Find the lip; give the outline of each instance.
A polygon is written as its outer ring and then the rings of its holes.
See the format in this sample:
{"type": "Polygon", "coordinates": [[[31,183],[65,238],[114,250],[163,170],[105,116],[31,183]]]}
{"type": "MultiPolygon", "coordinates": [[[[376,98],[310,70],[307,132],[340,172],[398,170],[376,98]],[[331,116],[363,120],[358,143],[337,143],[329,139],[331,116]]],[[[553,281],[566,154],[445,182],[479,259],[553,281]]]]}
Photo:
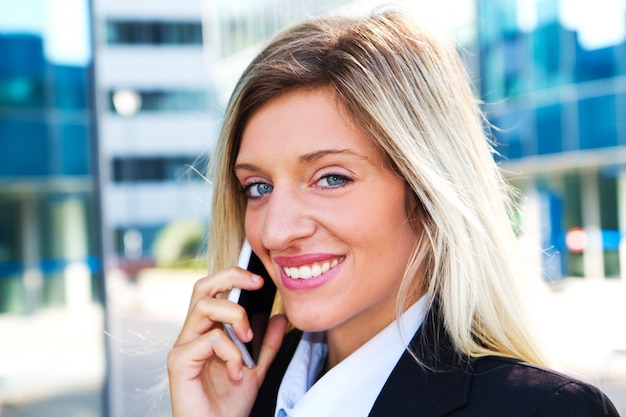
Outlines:
{"type": "Polygon", "coordinates": [[[273,259],[279,266],[281,281],[285,289],[293,291],[309,291],[321,287],[334,278],[342,268],[343,261],[345,257],[332,254],[307,254],[296,256],[278,256],[273,259]],[[332,260],[337,258],[341,259],[338,265],[316,277],[305,279],[290,278],[284,271],[283,267],[295,267],[332,260]]]}
{"type": "Polygon", "coordinates": [[[276,262],[279,266],[284,267],[299,267],[299,266],[322,262],[345,257],[342,255],[331,254],[315,253],[307,254],[293,256],[277,256],[273,257],[274,262],[276,262]]]}

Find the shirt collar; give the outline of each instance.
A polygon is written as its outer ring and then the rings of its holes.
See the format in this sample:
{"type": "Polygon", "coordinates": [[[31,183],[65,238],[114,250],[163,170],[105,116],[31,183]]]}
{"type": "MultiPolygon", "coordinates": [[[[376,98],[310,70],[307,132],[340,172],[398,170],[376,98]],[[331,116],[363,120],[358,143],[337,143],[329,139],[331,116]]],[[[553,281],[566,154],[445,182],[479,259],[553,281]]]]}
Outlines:
{"type": "Polygon", "coordinates": [[[327,347],[324,333],[304,333],[280,385],[275,416],[304,417],[316,417],[322,415],[337,415],[366,416],[369,412],[383,386],[400,358],[405,351],[410,339],[420,327],[427,309],[427,300],[425,295],[400,316],[400,320],[393,322],[345,359],[330,370],[322,377],[317,380],[324,366],[327,354],[327,347]]]}

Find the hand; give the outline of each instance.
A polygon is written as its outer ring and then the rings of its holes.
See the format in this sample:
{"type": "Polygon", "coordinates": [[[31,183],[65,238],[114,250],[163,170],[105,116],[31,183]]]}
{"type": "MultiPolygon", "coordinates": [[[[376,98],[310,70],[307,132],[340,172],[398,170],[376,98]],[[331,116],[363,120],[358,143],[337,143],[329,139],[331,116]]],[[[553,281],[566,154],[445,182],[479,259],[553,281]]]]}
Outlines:
{"type": "Polygon", "coordinates": [[[240,268],[234,267],[199,280],[194,287],[189,310],[182,330],[168,357],[168,370],[173,417],[222,416],[248,416],[260,386],[282,342],[287,323],[286,317],[279,315],[271,317],[256,368],[250,369],[243,365],[241,353],[223,330],[222,323],[231,323],[237,336],[244,342],[249,342],[253,337],[249,321],[244,309],[240,306],[225,299],[216,298],[218,294],[224,293],[234,286],[248,290],[255,290],[261,288],[263,284],[262,278],[240,268]]]}

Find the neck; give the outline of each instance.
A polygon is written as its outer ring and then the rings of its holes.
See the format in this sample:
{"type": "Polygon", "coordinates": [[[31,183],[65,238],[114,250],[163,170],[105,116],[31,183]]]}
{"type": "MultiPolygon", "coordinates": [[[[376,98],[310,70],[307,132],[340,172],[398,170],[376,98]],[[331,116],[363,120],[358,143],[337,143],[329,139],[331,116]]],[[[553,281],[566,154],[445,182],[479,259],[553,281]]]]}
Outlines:
{"type": "MultiPolygon", "coordinates": [[[[396,314],[395,303],[389,303],[390,307],[368,314],[362,314],[327,331],[328,356],[325,368],[324,373],[339,363],[375,336],[396,319],[396,314]]],[[[422,293],[415,292],[412,296],[408,297],[402,311],[404,312],[420,298],[422,293]]]]}

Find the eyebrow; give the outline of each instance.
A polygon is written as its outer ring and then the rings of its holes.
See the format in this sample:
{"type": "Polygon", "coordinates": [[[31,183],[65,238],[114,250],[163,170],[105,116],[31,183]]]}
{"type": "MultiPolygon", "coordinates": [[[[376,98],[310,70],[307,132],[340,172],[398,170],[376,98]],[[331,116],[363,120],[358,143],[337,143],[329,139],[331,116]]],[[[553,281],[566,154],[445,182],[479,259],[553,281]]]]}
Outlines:
{"type": "MultiPolygon", "coordinates": [[[[316,161],[330,155],[347,155],[362,160],[371,164],[373,164],[373,162],[370,158],[365,155],[360,154],[350,149],[346,148],[347,149],[325,149],[319,150],[301,155],[298,159],[302,163],[308,163],[316,161]]],[[[239,170],[258,171],[259,169],[255,165],[247,163],[239,163],[234,166],[235,171],[239,170]]]]}
{"type": "Polygon", "coordinates": [[[306,163],[315,161],[323,158],[329,155],[341,155],[343,154],[367,161],[367,162],[371,162],[370,158],[364,155],[357,153],[350,149],[346,148],[347,149],[324,149],[305,154],[299,158],[302,163],[306,163]]]}

